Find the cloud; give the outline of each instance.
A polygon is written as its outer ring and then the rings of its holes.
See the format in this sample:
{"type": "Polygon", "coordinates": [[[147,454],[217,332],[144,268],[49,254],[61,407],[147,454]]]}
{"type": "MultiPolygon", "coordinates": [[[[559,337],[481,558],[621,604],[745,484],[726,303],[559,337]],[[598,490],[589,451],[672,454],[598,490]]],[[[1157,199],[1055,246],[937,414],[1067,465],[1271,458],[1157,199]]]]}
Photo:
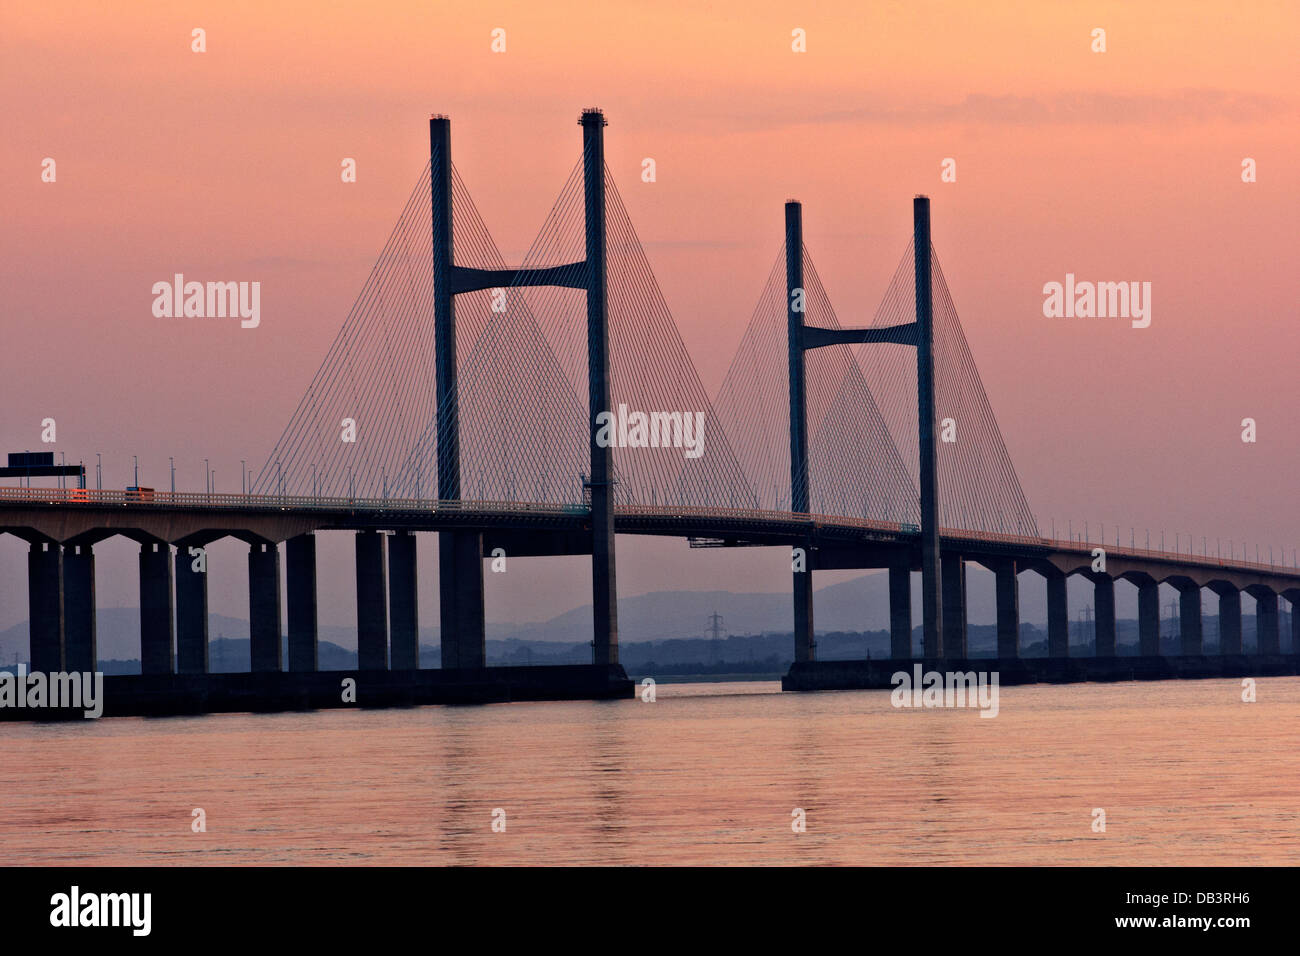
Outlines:
{"type": "Polygon", "coordinates": [[[1180,124],[1228,120],[1235,122],[1269,122],[1296,115],[1295,103],[1263,95],[1211,89],[1187,89],[1164,94],[1118,94],[1087,91],[1067,91],[1048,97],[971,93],[958,102],[909,105],[883,104],[836,110],[810,115],[806,123],[865,123],[918,126],[963,123],[1017,126],[1057,124],[1101,125],[1130,124],[1180,124]]]}
{"type": "MultiPolygon", "coordinates": [[[[873,100],[810,112],[803,103],[786,102],[787,91],[775,91],[760,112],[750,110],[748,103],[720,112],[678,114],[678,125],[684,122],[715,132],[719,129],[747,132],[824,125],[888,126],[895,128],[919,128],[969,124],[990,127],[1092,126],[1111,127],[1122,125],[1181,126],[1203,123],[1275,124],[1300,117],[1295,101],[1266,95],[1214,89],[1185,89],[1161,93],[1112,93],[1092,91],[1065,91],[1047,96],[986,93],[970,93],[958,100],[905,102],[898,98],[877,97],[873,100]]],[[[826,98],[844,104],[853,94],[841,92],[826,98]]]]}

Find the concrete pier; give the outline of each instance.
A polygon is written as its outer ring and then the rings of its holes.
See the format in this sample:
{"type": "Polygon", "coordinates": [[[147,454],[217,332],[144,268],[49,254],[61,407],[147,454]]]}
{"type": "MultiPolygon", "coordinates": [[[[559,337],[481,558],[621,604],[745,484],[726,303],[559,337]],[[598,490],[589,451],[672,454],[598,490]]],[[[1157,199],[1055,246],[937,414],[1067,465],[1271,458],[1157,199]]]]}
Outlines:
{"type": "Polygon", "coordinates": [[[1139,651],[1142,656],[1154,657],[1159,655],[1159,584],[1152,579],[1148,577],[1138,582],[1139,621],[1139,651]]]}
{"type": "Polygon", "coordinates": [[[301,672],[317,671],[318,666],[317,566],[316,559],[316,540],[313,533],[290,537],[286,542],[286,566],[289,670],[301,672]]]}
{"type": "Polygon", "coordinates": [[[1053,570],[1045,574],[1048,616],[1048,657],[1064,658],[1069,656],[1068,635],[1068,602],[1066,577],[1063,573],[1053,570]]]}
{"type": "Polygon", "coordinates": [[[1099,573],[1094,578],[1095,646],[1095,657],[1110,657],[1116,655],[1116,618],[1114,580],[1108,575],[1099,573]]]}
{"type": "Polygon", "coordinates": [[[170,674],[175,672],[173,609],[173,573],[171,547],[167,542],[142,543],[139,559],[139,580],[141,619],[141,665],[143,674],[170,674]]]}
{"type": "Polygon", "coordinates": [[[484,627],[483,566],[483,537],[481,533],[456,533],[439,535],[439,563],[441,608],[440,656],[442,668],[447,670],[481,668],[486,666],[486,651],[484,627]]]}
{"type": "MultiPolygon", "coordinates": [[[[1290,596],[1291,650],[1291,654],[1300,654],[1300,596],[1290,596]]],[[[1289,592],[1293,595],[1296,592],[1289,592]]]]}
{"type": "Polygon", "coordinates": [[[793,612],[793,622],[795,642],[795,661],[815,660],[814,603],[813,573],[811,553],[805,549],[808,564],[805,570],[792,572],[793,612]]]}
{"type": "Polygon", "coordinates": [[[911,585],[911,572],[909,564],[896,564],[889,567],[889,594],[891,649],[891,657],[899,659],[910,659],[913,655],[911,644],[912,630],[911,585]]]}
{"type": "Polygon", "coordinates": [[[1216,589],[1218,596],[1219,646],[1221,654],[1234,655],[1242,653],[1242,617],[1240,591],[1230,585],[1216,589]]]}
{"type": "Polygon", "coordinates": [[[250,623],[250,648],[251,670],[255,672],[277,672],[282,670],[280,570],[278,546],[274,542],[251,544],[248,559],[250,623]]]}
{"type": "Polygon", "coordinates": [[[30,660],[32,670],[47,673],[65,670],[64,578],[62,547],[56,542],[34,542],[29,547],[28,562],[30,660]]]}
{"type": "Polygon", "coordinates": [[[361,670],[388,670],[388,624],[386,558],[382,533],[374,531],[358,531],[355,536],[357,593],[358,639],[358,663],[361,670]]]}
{"type": "Polygon", "coordinates": [[[1020,656],[1019,641],[1019,604],[1017,566],[1013,559],[995,565],[995,582],[998,656],[1002,658],[1015,658],[1020,656]]]}
{"type": "Polygon", "coordinates": [[[1181,652],[1184,656],[1195,656],[1203,653],[1203,633],[1201,599],[1201,591],[1197,585],[1180,587],[1179,612],[1179,620],[1181,652]]]}
{"type": "Polygon", "coordinates": [[[177,669],[179,673],[207,673],[209,669],[209,613],[205,547],[200,555],[190,555],[190,546],[183,541],[178,544],[174,559],[175,573],[177,653],[177,669]]]}
{"type": "Polygon", "coordinates": [[[95,576],[95,560],[92,546],[88,544],[65,545],[63,555],[64,593],[65,664],[67,671],[92,672],[98,669],[95,576]]]}
{"type": "Polygon", "coordinates": [[[945,553],[941,555],[942,601],[942,622],[943,630],[942,645],[944,658],[965,658],[967,651],[967,614],[965,561],[959,554],[945,553]]]}
{"type": "Polygon", "coordinates": [[[1257,654],[1276,654],[1280,652],[1280,639],[1278,597],[1275,592],[1261,588],[1251,588],[1250,593],[1256,598],[1257,654]]]}
{"type": "Polygon", "coordinates": [[[418,667],[418,608],[416,538],[411,532],[398,531],[388,535],[389,608],[391,669],[414,669],[418,667]]]}

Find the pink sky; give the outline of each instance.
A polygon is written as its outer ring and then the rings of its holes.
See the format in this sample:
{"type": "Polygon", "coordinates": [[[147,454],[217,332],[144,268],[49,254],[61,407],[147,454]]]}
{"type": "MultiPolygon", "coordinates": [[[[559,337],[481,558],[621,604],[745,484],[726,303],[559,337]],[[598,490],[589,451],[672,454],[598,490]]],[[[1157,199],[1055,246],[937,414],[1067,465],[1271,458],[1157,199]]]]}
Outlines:
{"type": "MultiPolygon", "coordinates": [[[[211,458],[221,490],[237,490],[240,457],[260,466],[345,316],[427,156],[428,113],[451,115],[455,161],[504,254],[521,256],[580,152],[579,109],[598,104],[609,118],[606,155],[706,389],[715,394],[782,240],[782,200],[804,201],[805,238],[842,321],[870,318],[909,234],[912,194],[932,196],[935,242],[987,390],[1031,505],[1043,525],[1072,519],[1300,546],[1297,352],[1300,149],[1294,47],[1300,15],[1294,3],[883,3],[759,3],[483,4],[367,4],[158,3],[6,5],[0,17],[5,135],[1,137],[4,408],[0,451],[41,448],[40,420],[53,416],[69,459],[105,457],[107,487],[129,484],[132,453],[141,456],[142,482],[166,488],[168,455],[177,455],[178,486],[202,488],[202,458],[211,458]],[[150,286],[173,275],[262,281],[262,326],[153,319],[150,286]],[[1153,283],[1153,323],[1142,331],[1119,319],[1044,319],[1042,285],[1065,277],[1153,283]],[[358,183],[340,183],[341,158],[357,158],[358,183]],[[1242,418],[1257,419],[1259,442],[1240,442],[1242,418]],[[957,183],[939,182],[942,158],[957,159],[957,183]],[[641,159],[656,159],[658,182],[640,183],[641,159]],[[1258,183],[1241,182],[1242,158],[1258,161],[1258,183]],[[207,30],[207,53],[190,52],[192,28],[207,30]],[[1090,51],[1092,28],[1107,30],[1107,53],[1090,51]],[[791,52],[791,29],[807,30],[807,53],[791,52]],[[41,183],[42,158],[56,159],[57,183],[41,183]],[[492,28],[506,29],[507,52],[490,52],[492,28]]],[[[627,594],[667,587],[783,589],[789,585],[782,554],[685,555],[681,542],[621,542],[620,587],[627,594]]],[[[542,618],[587,600],[584,563],[538,563],[489,593],[490,617],[542,618]]],[[[26,617],[22,543],[0,540],[0,628],[26,617]]],[[[134,604],[133,545],[102,544],[100,605],[134,604]]],[[[226,543],[233,570],[214,582],[213,611],[244,614],[242,546],[226,543]]],[[[432,561],[424,563],[424,620],[434,621],[432,561]]],[[[347,582],[351,553],[345,542],[325,549],[347,582]]],[[[347,621],[352,597],[343,592],[323,612],[347,621]]]]}

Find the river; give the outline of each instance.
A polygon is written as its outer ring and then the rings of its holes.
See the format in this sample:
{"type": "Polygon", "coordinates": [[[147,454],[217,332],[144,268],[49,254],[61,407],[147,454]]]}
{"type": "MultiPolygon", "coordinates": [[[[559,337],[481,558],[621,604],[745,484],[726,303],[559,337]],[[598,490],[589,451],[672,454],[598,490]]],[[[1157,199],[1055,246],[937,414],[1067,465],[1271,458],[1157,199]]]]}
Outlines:
{"type": "Polygon", "coordinates": [[[1239,680],[1002,687],[998,715],[990,720],[969,709],[895,709],[886,690],[788,694],[772,683],[658,684],[654,701],[560,702],[156,719],[116,718],[57,724],[0,724],[7,759],[0,770],[0,832],[7,864],[1112,864],[1300,864],[1300,677],[1259,679],[1255,703],[1243,702],[1239,680]],[[1105,813],[1105,832],[1095,829],[1096,809],[1105,813]]]}

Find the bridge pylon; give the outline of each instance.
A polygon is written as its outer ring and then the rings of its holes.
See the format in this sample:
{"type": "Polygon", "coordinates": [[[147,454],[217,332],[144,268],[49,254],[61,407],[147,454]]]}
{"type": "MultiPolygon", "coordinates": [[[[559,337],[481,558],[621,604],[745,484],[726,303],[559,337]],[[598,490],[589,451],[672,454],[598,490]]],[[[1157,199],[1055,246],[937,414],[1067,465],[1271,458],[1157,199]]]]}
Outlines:
{"type": "MultiPolygon", "coordinates": [[[[434,115],[430,119],[435,340],[435,383],[438,406],[438,498],[445,501],[461,498],[459,406],[458,402],[455,294],[465,290],[456,287],[452,206],[452,171],[449,117],[434,115]]],[[[486,662],[482,533],[457,530],[439,533],[440,643],[442,669],[485,668],[486,662]]]]}
{"type": "MultiPolygon", "coordinates": [[[[809,513],[809,493],[805,351],[831,345],[887,342],[915,347],[917,363],[920,515],[920,551],[922,579],[923,657],[945,657],[939,536],[937,450],[935,430],[934,344],[929,198],[921,195],[913,199],[916,321],[880,328],[837,329],[805,325],[806,301],[803,272],[802,205],[793,199],[785,204],[791,472],[791,511],[809,513]]],[[[795,662],[815,660],[813,617],[813,554],[809,548],[803,570],[793,571],[795,662]]],[[[901,601],[904,592],[897,580],[894,590],[901,601]]],[[[965,648],[949,648],[949,656],[963,653],[965,648]]]]}
{"type": "MultiPolygon", "coordinates": [[[[610,410],[609,339],[606,250],[606,198],[603,132],[606,121],[600,109],[587,109],[582,112],[585,215],[585,260],[539,269],[517,270],[479,269],[455,265],[452,207],[452,184],[449,118],[437,115],[430,119],[433,234],[436,378],[438,409],[438,493],[441,500],[461,499],[455,295],[502,287],[554,286],[579,289],[586,293],[588,353],[588,424],[591,472],[586,484],[590,490],[593,576],[593,663],[600,665],[618,664],[612,446],[598,443],[597,415],[610,410]]],[[[480,668],[486,666],[483,585],[483,533],[453,530],[440,533],[440,593],[442,668],[480,668]]]]}

